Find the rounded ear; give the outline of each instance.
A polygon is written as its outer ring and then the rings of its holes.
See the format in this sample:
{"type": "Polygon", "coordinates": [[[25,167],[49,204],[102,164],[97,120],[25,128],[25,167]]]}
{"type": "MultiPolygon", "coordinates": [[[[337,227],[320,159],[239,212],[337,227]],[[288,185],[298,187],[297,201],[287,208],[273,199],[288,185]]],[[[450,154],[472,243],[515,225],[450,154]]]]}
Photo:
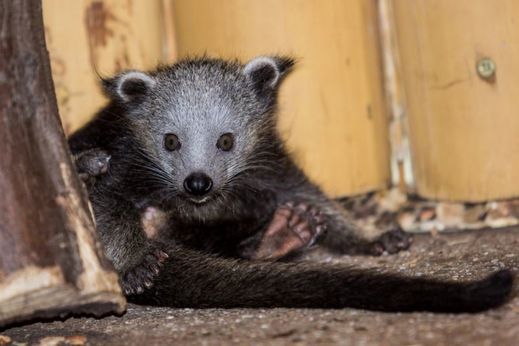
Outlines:
{"type": "Polygon", "coordinates": [[[243,72],[247,78],[251,81],[255,91],[261,94],[268,91],[276,91],[284,76],[286,76],[291,70],[295,63],[294,59],[287,57],[283,57],[275,56],[271,57],[263,56],[255,58],[249,62],[244,66],[243,72]]]}
{"type": "Polygon", "coordinates": [[[103,86],[108,95],[112,98],[124,102],[132,102],[139,101],[155,86],[156,82],[155,78],[143,72],[137,71],[126,71],[110,79],[103,79],[103,86]]]}

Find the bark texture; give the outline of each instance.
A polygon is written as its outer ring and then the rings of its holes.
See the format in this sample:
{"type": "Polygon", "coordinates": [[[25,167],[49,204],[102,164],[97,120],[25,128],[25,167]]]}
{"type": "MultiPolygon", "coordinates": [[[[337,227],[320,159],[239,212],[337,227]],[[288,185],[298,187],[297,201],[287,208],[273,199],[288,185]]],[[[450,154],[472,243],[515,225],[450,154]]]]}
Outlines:
{"type": "Polygon", "coordinates": [[[122,312],[125,307],[125,299],[121,294],[116,275],[105,258],[96,239],[94,223],[88,208],[86,196],[75,173],[59,118],[45,43],[40,1],[28,0],[0,1],[0,325],[32,317],[49,317],[71,312],[76,313],[87,312],[99,315],[111,312],[122,312]]]}

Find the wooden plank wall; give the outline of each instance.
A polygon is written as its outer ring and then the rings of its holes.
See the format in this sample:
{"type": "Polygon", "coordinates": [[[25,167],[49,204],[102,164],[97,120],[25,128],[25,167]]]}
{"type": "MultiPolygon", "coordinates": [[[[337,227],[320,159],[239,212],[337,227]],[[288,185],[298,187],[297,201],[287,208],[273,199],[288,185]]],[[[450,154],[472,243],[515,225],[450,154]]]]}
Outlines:
{"type": "Polygon", "coordinates": [[[126,68],[151,68],[162,62],[165,55],[163,42],[165,38],[162,19],[162,2],[158,0],[137,1],[103,0],[76,0],[72,1],[54,0],[43,0],[43,6],[47,45],[49,50],[55,87],[61,116],[66,133],[70,133],[88,121],[105,102],[99,84],[99,76],[109,76],[126,68]]]}
{"type": "Polygon", "coordinates": [[[383,97],[381,66],[378,41],[377,18],[375,0],[334,0],[322,1],[300,0],[270,0],[254,1],[232,0],[173,0],[172,7],[176,36],[176,47],[179,57],[206,53],[210,55],[248,59],[257,55],[276,53],[293,55],[300,60],[295,71],[282,88],[280,129],[303,168],[332,195],[347,195],[386,187],[389,180],[389,168],[387,127],[383,97]]]}
{"type": "MultiPolygon", "coordinates": [[[[389,181],[389,149],[377,21],[376,0],[261,0],[124,0],[79,0],[75,1],[43,0],[46,31],[61,114],[67,133],[84,124],[105,101],[98,87],[98,75],[108,75],[126,68],[150,68],[161,62],[170,62],[187,55],[202,54],[248,59],[259,54],[278,53],[292,55],[300,59],[297,69],[282,88],[280,129],[301,165],[330,194],[338,196],[385,188],[389,181]]],[[[514,101],[519,98],[519,2],[512,0],[386,0],[391,4],[401,80],[405,95],[415,184],[418,193],[426,198],[471,201],[519,196],[519,119],[514,101]],[[476,61],[488,56],[496,62],[497,70],[494,80],[484,80],[477,76],[476,61]]]]}
{"type": "Polygon", "coordinates": [[[519,2],[514,0],[393,0],[396,28],[404,86],[406,93],[415,179],[418,192],[425,198],[472,201],[519,196],[519,2]],[[496,76],[488,80],[480,78],[476,70],[477,62],[483,58],[491,58],[496,64],[496,76]]]}

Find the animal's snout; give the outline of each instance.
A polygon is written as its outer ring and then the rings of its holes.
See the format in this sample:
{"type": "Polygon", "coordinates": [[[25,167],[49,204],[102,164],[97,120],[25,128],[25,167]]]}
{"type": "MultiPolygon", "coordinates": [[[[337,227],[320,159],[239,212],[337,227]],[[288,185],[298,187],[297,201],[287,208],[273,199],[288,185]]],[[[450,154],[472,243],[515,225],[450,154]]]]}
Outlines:
{"type": "Polygon", "coordinates": [[[195,196],[202,196],[208,193],[211,189],[213,185],[213,182],[210,177],[203,173],[192,173],[185,179],[183,184],[186,191],[191,194],[195,196]]]}

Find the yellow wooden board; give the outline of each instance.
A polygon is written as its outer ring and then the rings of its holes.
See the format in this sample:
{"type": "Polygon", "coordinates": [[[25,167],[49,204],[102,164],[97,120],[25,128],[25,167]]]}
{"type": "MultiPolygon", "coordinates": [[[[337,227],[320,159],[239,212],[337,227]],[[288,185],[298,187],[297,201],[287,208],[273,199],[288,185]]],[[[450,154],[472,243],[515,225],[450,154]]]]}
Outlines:
{"type": "Polygon", "coordinates": [[[88,121],[106,101],[99,87],[99,76],[109,76],[126,68],[151,68],[163,61],[164,52],[163,47],[164,34],[162,19],[162,3],[158,0],[129,0],[125,1],[115,0],[76,0],[72,1],[58,0],[43,0],[43,8],[47,45],[50,54],[52,70],[61,117],[66,132],[70,133],[88,121]]]}
{"type": "Polygon", "coordinates": [[[347,195],[386,187],[389,180],[387,127],[381,80],[381,62],[379,57],[377,19],[375,0],[330,0],[324,1],[302,0],[266,0],[258,1],[236,0],[172,0],[174,31],[176,35],[176,49],[179,57],[203,54],[224,57],[237,57],[243,60],[266,54],[289,54],[299,59],[298,67],[282,88],[280,129],[303,168],[332,195],[347,195]]]}
{"type": "Polygon", "coordinates": [[[407,98],[411,145],[416,185],[419,193],[426,198],[473,201],[519,196],[519,0],[394,0],[393,4],[403,80],[407,98]],[[496,62],[496,74],[494,79],[486,80],[479,77],[476,68],[478,61],[487,57],[496,62]]]}

